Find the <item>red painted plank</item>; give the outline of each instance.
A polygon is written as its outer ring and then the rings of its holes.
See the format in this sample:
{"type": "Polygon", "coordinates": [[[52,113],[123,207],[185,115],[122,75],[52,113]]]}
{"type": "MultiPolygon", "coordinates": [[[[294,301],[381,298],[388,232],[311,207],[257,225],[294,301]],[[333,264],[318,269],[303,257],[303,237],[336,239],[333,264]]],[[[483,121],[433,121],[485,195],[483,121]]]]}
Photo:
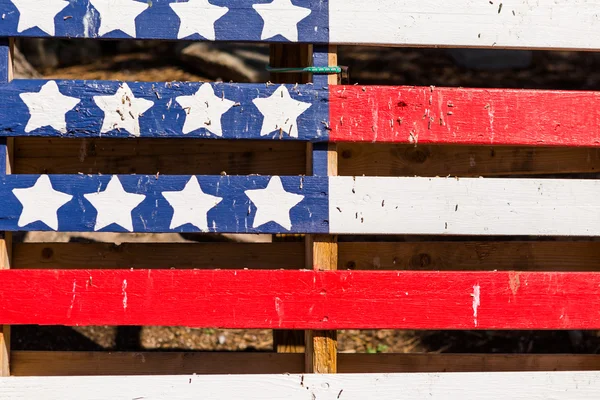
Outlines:
{"type": "Polygon", "coordinates": [[[81,325],[157,325],[236,328],[327,329],[364,328],[438,329],[600,329],[600,273],[432,272],[337,271],[327,272],[302,271],[110,270],[0,270],[0,324],[81,325]]]}
{"type": "Polygon", "coordinates": [[[600,146],[600,93],[592,92],[443,88],[359,86],[336,86],[330,88],[330,107],[331,124],[330,141],[382,142],[435,144],[566,146],[600,146]]]}

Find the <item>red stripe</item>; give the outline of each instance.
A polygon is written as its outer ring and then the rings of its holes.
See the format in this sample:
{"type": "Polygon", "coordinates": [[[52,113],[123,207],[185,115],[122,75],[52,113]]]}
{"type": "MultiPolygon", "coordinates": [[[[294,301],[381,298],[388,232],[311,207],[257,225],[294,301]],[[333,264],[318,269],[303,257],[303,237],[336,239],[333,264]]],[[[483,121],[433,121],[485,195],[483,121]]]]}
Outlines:
{"type": "Polygon", "coordinates": [[[156,325],[237,328],[335,329],[350,328],[448,329],[600,329],[600,273],[404,272],[225,271],[139,270],[135,271],[113,270],[0,270],[0,324],[105,325],[156,325]]]}
{"type": "Polygon", "coordinates": [[[591,92],[517,90],[463,89],[408,87],[348,86],[330,86],[331,141],[381,142],[436,144],[570,146],[600,146],[600,93],[591,92]]]}

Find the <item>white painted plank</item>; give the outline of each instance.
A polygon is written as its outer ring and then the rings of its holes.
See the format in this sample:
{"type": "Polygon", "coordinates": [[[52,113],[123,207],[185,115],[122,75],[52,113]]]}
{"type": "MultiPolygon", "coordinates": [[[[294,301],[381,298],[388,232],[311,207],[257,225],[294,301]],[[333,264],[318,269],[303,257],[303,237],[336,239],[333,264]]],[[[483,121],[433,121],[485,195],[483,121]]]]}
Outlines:
{"type": "Polygon", "coordinates": [[[330,0],[330,41],[337,43],[364,43],[398,45],[431,46],[539,48],[588,49],[600,49],[598,26],[600,22],[600,3],[594,0],[501,0],[497,1],[475,0],[446,1],[438,0],[371,0],[366,3],[362,0],[330,0]]]}
{"type": "Polygon", "coordinates": [[[357,233],[366,234],[441,234],[464,235],[538,235],[591,236],[600,235],[600,181],[591,180],[515,179],[502,179],[410,178],[334,177],[330,180],[330,232],[337,234],[357,233]]]}
{"type": "Polygon", "coordinates": [[[595,400],[600,398],[600,372],[532,372],[526,373],[453,373],[431,374],[367,374],[345,375],[262,375],[172,376],[90,377],[56,377],[0,378],[0,397],[4,400],[130,400],[134,399],[155,400],[175,400],[192,399],[215,400],[276,400],[284,399],[297,400],[362,400],[366,399],[395,400],[400,398],[404,400],[574,400],[595,400]]]}

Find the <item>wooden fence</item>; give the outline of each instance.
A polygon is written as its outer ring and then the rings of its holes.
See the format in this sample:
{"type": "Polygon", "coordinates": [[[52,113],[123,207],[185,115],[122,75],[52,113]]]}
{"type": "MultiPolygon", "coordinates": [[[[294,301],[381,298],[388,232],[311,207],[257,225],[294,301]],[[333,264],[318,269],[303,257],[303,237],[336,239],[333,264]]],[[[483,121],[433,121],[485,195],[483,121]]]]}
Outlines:
{"type": "Polygon", "coordinates": [[[125,82],[45,80],[12,80],[11,48],[13,37],[99,38],[270,42],[272,67],[337,67],[336,44],[407,46],[600,50],[600,5],[590,0],[457,1],[355,0],[69,0],[0,0],[0,156],[0,228],[3,232],[0,262],[0,355],[2,399],[359,399],[597,399],[600,395],[600,357],[593,355],[336,354],[336,329],[600,329],[600,244],[600,184],[595,179],[555,179],[546,175],[596,173],[600,167],[600,96],[594,92],[340,85],[336,74],[273,74],[273,83],[125,82]],[[275,329],[275,353],[192,353],[10,352],[10,325],[145,325],[275,329]],[[133,243],[11,243],[11,231],[184,233],[302,234],[303,241],[259,244],[133,243]],[[371,242],[373,235],[389,235],[386,242],[371,242]],[[427,241],[407,239],[405,235],[424,235],[427,241]]]}

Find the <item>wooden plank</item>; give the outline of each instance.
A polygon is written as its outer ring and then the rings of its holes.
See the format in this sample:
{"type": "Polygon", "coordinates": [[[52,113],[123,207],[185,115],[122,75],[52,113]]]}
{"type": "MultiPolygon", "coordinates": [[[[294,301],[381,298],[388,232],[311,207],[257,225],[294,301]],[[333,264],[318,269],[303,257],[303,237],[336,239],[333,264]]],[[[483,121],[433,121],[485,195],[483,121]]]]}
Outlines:
{"type": "Polygon", "coordinates": [[[591,16],[597,12],[598,4],[591,0],[586,0],[574,3],[567,0],[528,0],[516,2],[462,1],[452,3],[433,0],[416,2],[408,0],[375,0],[366,5],[362,0],[329,0],[330,41],[334,43],[358,43],[396,45],[403,46],[458,47],[521,48],[594,50],[600,48],[600,42],[595,35],[595,19],[591,16]]]}
{"type": "Polygon", "coordinates": [[[86,0],[55,2],[40,16],[37,0],[0,0],[0,12],[6,16],[0,22],[0,36],[108,38],[125,39],[179,39],[233,41],[294,42],[352,44],[379,44],[403,46],[433,46],[594,50],[600,48],[600,43],[595,35],[596,31],[594,15],[598,12],[598,5],[591,0],[576,2],[543,0],[535,2],[531,0],[500,5],[496,3],[460,1],[452,6],[432,0],[417,3],[406,0],[374,0],[367,6],[360,0],[332,0],[325,4],[318,0],[305,0],[298,4],[283,0],[277,0],[266,4],[240,3],[234,0],[221,1],[218,5],[195,1],[188,4],[175,4],[160,0],[154,1],[151,6],[141,1],[117,7],[104,0],[86,0]]]}
{"type": "Polygon", "coordinates": [[[396,400],[400,395],[403,399],[412,400],[421,399],[425,396],[434,400],[495,400],[499,399],[532,400],[552,399],[557,400],[596,400],[600,394],[600,373],[596,371],[584,372],[475,373],[417,374],[357,374],[335,375],[318,374],[254,375],[227,375],[205,376],[189,375],[169,376],[87,377],[64,377],[0,378],[0,395],[7,400],[22,399],[39,399],[41,392],[46,400],[84,400],[149,398],[159,400],[171,400],[188,399],[202,393],[202,399],[254,399],[267,400],[284,398],[294,400],[329,399],[341,398],[349,400],[355,400],[373,397],[385,400],[396,400]]]}
{"type": "Polygon", "coordinates": [[[12,376],[86,376],[125,375],[196,374],[200,375],[207,374],[214,375],[218,374],[293,373],[302,373],[304,367],[303,356],[298,354],[253,353],[235,352],[228,353],[212,352],[70,352],[47,351],[16,351],[12,353],[12,376]]]}
{"type": "Polygon", "coordinates": [[[105,0],[84,0],[56,1],[49,3],[44,15],[39,15],[39,0],[0,0],[0,10],[5,16],[0,22],[0,36],[90,38],[135,39],[174,39],[224,41],[309,42],[328,42],[327,7],[319,0],[304,0],[298,5],[279,0],[266,4],[241,3],[236,0],[227,0],[215,5],[205,1],[192,1],[187,4],[181,4],[160,0],[156,0],[151,3],[133,1],[117,5],[105,0]]]}
{"type": "Polygon", "coordinates": [[[63,136],[88,138],[105,137],[182,137],[240,139],[290,139],[317,140],[328,135],[321,122],[328,117],[328,91],[308,85],[281,85],[184,82],[146,82],[18,80],[0,87],[0,136],[42,136],[59,137],[63,136]]]}
{"type": "Polygon", "coordinates": [[[583,236],[594,235],[600,220],[597,212],[596,199],[600,192],[600,185],[593,180],[482,179],[335,177],[330,179],[329,192],[329,216],[330,232],[342,234],[419,234],[464,235],[528,235],[583,236]]]}
{"type": "Polygon", "coordinates": [[[536,371],[597,371],[600,367],[600,357],[596,355],[545,354],[426,354],[340,354],[339,373],[425,373],[458,372],[513,372],[536,371]]]}
{"type": "Polygon", "coordinates": [[[217,141],[198,139],[134,139],[125,141],[120,139],[67,139],[45,138],[15,138],[15,174],[74,174],[78,173],[93,174],[147,174],[178,175],[195,174],[218,175],[222,173],[230,175],[247,175],[251,174],[268,175],[272,174],[285,175],[302,175],[305,167],[306,148],[304,143],[253,141],[217,141]],[[173,162],[175,156],[178,162],[173,162]]]}
{"type": "MultiPolygon", "coordinates": [[[[204,374],[213,375],[217,374],[302,373],[304,368],[304,358],[303,354],[182,352],[71,352],[49,351],[13,351],[11,356],[13,376],[86,376],[125,375],[204,374]]],[[[338,372],[343,373],[393,373],[476,372],[560,371],[595,371],[600,367],[600,355],[508,354],[342,354],[338,355],[338,372]]]]}
{"type": "MultiPolygon", "coordinates": [[[[566,271],[600,271],[600,242],[534,241],[527,242],[519,241],[445,241],[437,242],[425,241],[423,242],[356,242],[339,244],[339,268],[355,270],[468,270],[489,270],[566,271]]],[[[17,258],[15,249],[15,268],[17,258]]]]}
{"type": "Polygon", "coordinates": [[[489,176],[537,175],[580,173],[597,173],[600,169],[600,153],[594,148],[498,147],[468,146],[453,146],[373,144],[339,143],[340,165],[340,175],[349,176],[419,176],[423,177],[448,176],[474,177],[489,176]]]}
{"type": "MultiPolygon", "coordinates": [[[[498,89],[469,89],[457,88],[366,86],[330,87],[331,115],[331,141],[383,142],[413,144],[455,144],[478,145],[547,146],[600,146],[600,133],[598,127],[600,123],[600,93],[587,91],[549,91],[498,89]]],[[[481,3],[485,8],[491,5],[481,3]]]]}
{"type": "MultiPolygon", "coordinates": [[[[13,78],[13,63],[14,41],[11,39],[0,38],[0,80],[1,86],[7,85],[13,78]]],[[[10,376],[10,371],[11,330],[9,326],[0,324],[0,376],[10,376]]],[[[13,147],[14,141],[10,138],[0,138],[0,176],[4,176],[12,173],[13,168],[13,147]]],[[[0,270],[11,269],[12,251],[12,234],[9,232],[0,232],[0,270]]]]}
{"type": "Polygon", "coordinates": [[[34,231],[55,230],[67,232],[93,231],[132,232],[191,232],[246,233],[416,234],[471,235],[600,236],[600,222],[597,216],[600,182],[596,180],[427,178],[232,176],[161,176],[8,175],[0,183],[0,229],[12,231],[34,231]],[[188,200],[193,202],[193,213],[189,211],[188,200]]]}
{"type": "MultiPolygon", "coordinates": [[[[304,333],[307,346],[305,353],[306,372],[313,373],[327,374],[336,373],[337,369],[337,330],[309,330],[304,333]]],[[[338,252],[337,237],[329,235],[307,235],[306,239],[307,253],[306,268],[318,271],[333,271],[337,269],[338,263],[338,252]]],[[[331,143],[325,144],[313,144],[311,172],[315,175],[334,176],[338,175],[338,157],[337,146],[331,143]]],[[[315,66],[338,66],[337,46],[322,47],[316,47],[313,57],[315,66]]],[[[338,85],[338,75],[330,75],[325,77],[321,76],[314,78],[317,86],[325,84],[329,86],[338,85]]]]}
{"type": "Polygon", "coordinates": [[[334,330],[339,329],[516,329],[530,330],[559,329],[600,329],[600,273],[515,272],[473,272],[297,271],[116,270],[0,270],[0,280],[5,283],[0,289],[0,322],[7,324],[68,325],[147,325],[235,328],[334,330]]]}
{"type": "Polygon", "coordinates": [[[14,245],[12,269],[79,269],[84,267],[88,269],[167,269],[171,268],[184,269],[246,269],[302,269],[304,265],[304,247],[303,243],[280,242],[282,243],[125,243],[118,245],[107,243],[18,243],[14,245]]]}
{"type": "Polygon", "coordinates": [[[137,232],[211,232],[234,233],[327,232],[327,178],[296,177],[235,176],[156,176],[139,175],[103,176],[89,175],[10,175],[4,178],[0,187],[0,230],[54,230],[70,232],[90,231],[137,232]]]}

